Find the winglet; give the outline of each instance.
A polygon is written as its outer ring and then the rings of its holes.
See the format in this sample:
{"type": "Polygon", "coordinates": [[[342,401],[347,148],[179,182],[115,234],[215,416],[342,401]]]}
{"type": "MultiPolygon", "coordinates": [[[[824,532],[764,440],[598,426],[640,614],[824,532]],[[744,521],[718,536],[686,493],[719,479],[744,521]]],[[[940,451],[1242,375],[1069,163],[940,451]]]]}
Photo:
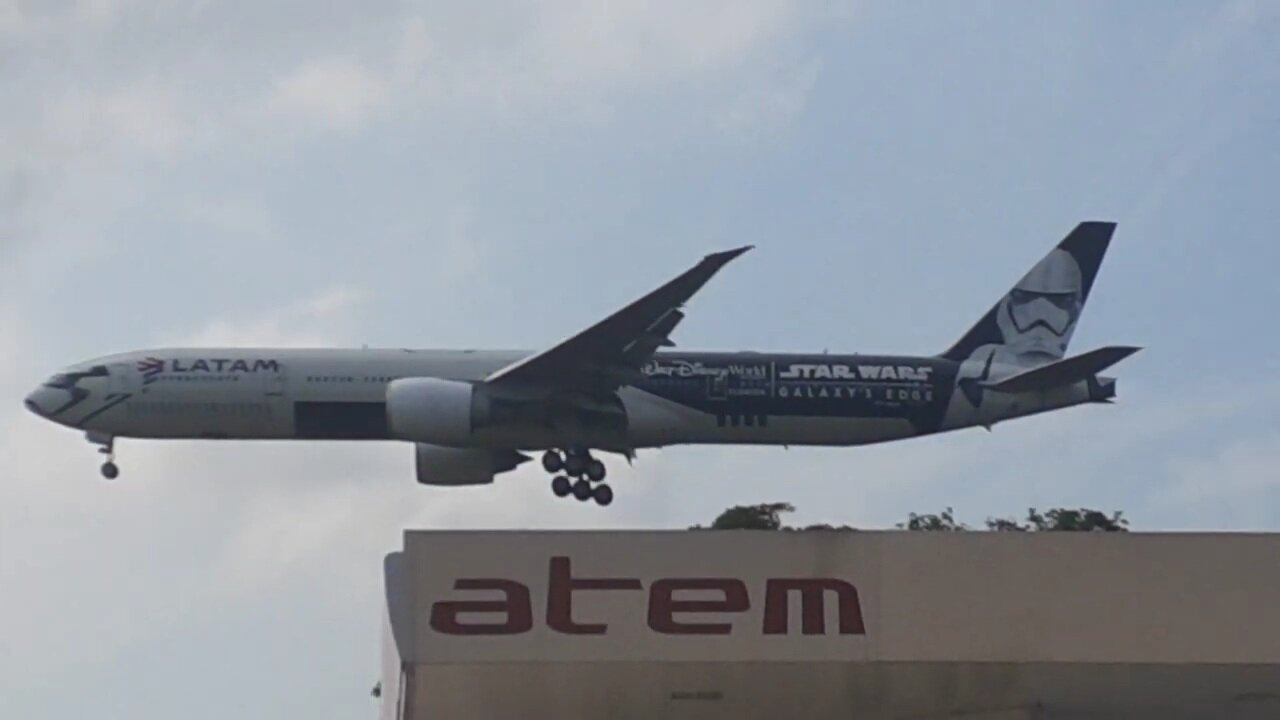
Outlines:
{"type": "Polygon", "coordinates": [[[733,249],[709,254],[705,256],[703,262],[722,266],[732,260],[750,250],[754,249],[755,245],[748,245],[733,249]]]}

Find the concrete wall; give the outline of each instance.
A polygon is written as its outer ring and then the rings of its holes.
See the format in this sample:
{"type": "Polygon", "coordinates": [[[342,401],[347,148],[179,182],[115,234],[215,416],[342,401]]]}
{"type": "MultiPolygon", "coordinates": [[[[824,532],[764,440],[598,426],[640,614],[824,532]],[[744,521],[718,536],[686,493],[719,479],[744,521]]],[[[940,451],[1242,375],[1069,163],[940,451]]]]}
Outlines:
{"type": "MultiPolygon", "coordinates": [[[[729,532],[663,533],[412,533],[407,536],[406,572],[416,617],[409,654],[415,662],[515,661],[764,660],[1206,663],[1280,663],[1280,537],[1263,535],[820,533],[729,532]],[[473,636],[442,634],[426,622],[433,602],[501,598],[500,592],[458,591],[453,586],[459,578],[513,580],[529,588],[533,620],[530,631],[513,635],[473,636]],[[855,587],[866,633],[841,635],[834,632],[835,594],[827,594],[826,635],[803,635],[799,629],[798,597],[790,596],[790,634],[769,636],[762,633],[768,580],[830,577],[855,587]],[[731,623],[730,634],[681,636],[656,632],[646,623],[655,579],[739,580],[749,593],[745,612],[684,614],[687,621],[731,623]],[[566,634],[547,627],[550,559],[568,557],[574,579],[638,579],[641,590],[575,590],[571,596],[574,622],[607,624],[605,636],[566,634]]],[[[723,590],[679,596],[726,601],[723,590]]],[[[476,621],[502,621],[503,612],[476,617],[476,621]]]]}
{"type": "Polygon", "coordinates": [[[1280,703],[1251,696],[1261,686],[1280,692],[1278,668],[1259,666],[942,663],[513,663],[421,666],[414,687],[417,718],[515,719],[520,717],[649,720],[656,718],[732,718],[850,720],[932,720],[939,717],[978,720],[1001,714],[1048,720],[1274,720],[1280,716],[1280,703]]]}
{"type": "Polygon", "coordinates": [[[385,603],[383,607],[381,649],[381,669],[380,676],[381,698],[379,720],[397,720],[405,716],[404,711],[409,690],[406,683],[406,670],[411,667],[403,662],[412,639],[408,633],[412,625],[414,612],[408,604],[409,596],[407,580],[404,575],[404,554],[394,553],[385,558],[383,570],[385,603]]]}
{"type": "Polygon", "coordinates": [[[1031,712],[1032,704],[1051,700],[1060,718],[1105,707],[1156,707],[1216,707],[1216,717],[1242,717],[1280,697],[1280,536],[1233,534],[1056,534],[843,532],[413,532],[406,534],[403,573],[404,615],[397,623],[404,662],[417,673],[410,694],[419,707],[470,712],[469,717],[512,717],[541,701],[560,715],[630,717],[723,715],[766,716],[763,711],[805,706],[810,717],[852,717],[849,707],[861,707],[860,717],[907,717],[959,711],[1031,712]],[[810,596],[807,635],[800,592],[783,593],[787,582],[819,579],[833,589],[810,596]],[[569,569],[557,582],[551,578],[553,557],[569,569]],[[490,589],[465,589],[468,581],[490,589]]]}

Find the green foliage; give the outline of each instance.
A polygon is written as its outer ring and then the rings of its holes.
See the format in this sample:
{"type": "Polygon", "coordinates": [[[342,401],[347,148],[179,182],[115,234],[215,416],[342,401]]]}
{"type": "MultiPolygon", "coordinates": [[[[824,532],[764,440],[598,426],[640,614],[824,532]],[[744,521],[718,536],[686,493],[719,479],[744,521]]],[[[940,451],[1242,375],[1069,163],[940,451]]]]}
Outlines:
{"type": "MultiPolygon", "coordinates": [[[[1128,532],[1129,521],[1118,511],[1110,515],[1088,508],[1054,508],[1042,513],[1031,507],[1027,513],[1026,519],[1021,521],[1009,518],[988,518],[985,522],[986,530],[997,532],[1086,532],[1090,531],[1113,532],[1128,532]]],[[[721,513],[711,524],[710,529],[784,530],[789,531],[854,530],[846,525],[813,524],[802,528],[784,526],[781,515],[795,511],[793,504],[779,503],[734,506],[721,513]]],[[[974,529],[955,518],[953,508],[948,507],[938,514],[910,514],[906,522],[898,523],[896,527],[911,531],[951,532],[968,531],[974,529]]],[[[700,525],[690,529],[705,529],[700,525]]]]}
{"type": "MultiPolygon", "coordinates": [[[[781,513],[794,512],[795,507],[788,503],[770,503],[756,505],[731,507],[720,514],[713,522],[710,529],[734,529],[777,530],[782,529],[781,513]]],[[[702,529],[700,525],[691,529],[702,529]]]]}
{"type": "Polygon", "coordinates": [[[821,524],[815,524],[803,527],[804,528],[783,528],[787,530],[818,531],[844,531],[855,530],[850,526],[846,525],[834,526],[825,523],[821,524]]]}
{"type": "Polygon", "coordinates": [[[969,530],[968,526],[955,520],[952,507],[948,507],[942,513],[921,515],[911,512],[908,519],[905,523],[898,523],[897,528],[915,531],[940,531],[951,532],[969,530]]]}
{"type": "MultiPolygon", "coordinates": [[[[986,530],[1000,532],[1128,532],[1129,521],[1118,511],[1110,515],[1090,508],[1073,509],[1065,508],[1055,508],[1042,513],[1030,507],[1025,520],[1021,521],[1010,518],[988,518],[985,523],[986,530]]],[[[954,519],[952,508],[948,508],[938,515],[931,514],[921,515],[911,513],[907,522],[899,523],[897,527],[909,530],[932,531],[959,531],[970,530],[968,526],[954,519]]]]}
{"type": "Polygon", "coordinates": [[[989,518],[986,522],[987,529],[992,531],[1019,532],[1024,532],[1028,530],[1028,527],[1014,520],[1003,518],[999,518],[993,519],[989,518]]]}
{"type": "Polygon", "coordinates": [[[1054,508],[1042,514],[1031,508],[1028,512],[1026,523],[1021,529],[1039,531],[1084,531],[1127,532],[1129,522],[1119,510],[1109,516],[1102,512],[1087,508],[1076,509],[1054,508]]]}
{"type": "MultiPolygon", "coordinates": [[[[730,529],[801,531],[816,531],[853,530],[848,526],[833,526],[829,524],[814,524],[801,528],[785,526],[782,522],[782,514],[796,511],[791,503],[767,503],[762,504],[731,507],[720,514],[711,524],[710,529],[722,530],[730,529]]],[[[707,529],[700,525],[690,528],[694,530],[707,529]]]]}

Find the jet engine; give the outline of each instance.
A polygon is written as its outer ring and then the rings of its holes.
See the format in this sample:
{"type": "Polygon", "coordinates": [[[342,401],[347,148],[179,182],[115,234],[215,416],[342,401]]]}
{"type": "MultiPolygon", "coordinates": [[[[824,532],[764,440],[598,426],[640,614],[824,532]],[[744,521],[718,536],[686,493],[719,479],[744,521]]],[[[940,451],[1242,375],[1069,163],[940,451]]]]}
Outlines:
{"type": "Polygon", "coordinates": [[[562,435],[556,435],[556,428],[568,428],[574,442],[597,448],[625,446],[628,421],[625,408],[616,397],[598,398],[579,396],[560,398],[508,388],[496,389],[486,384],[427,377],[397,379],[391,382],[386,390],[386,415],[390,435],[395,439],[450,447],[501,446],[524,448],[569,445],[562,435]]]}
{"type": "Polygon", "coordinates": [[[425,485],[442,486],[472,486],[492,483],[496,474],[509,471],[532,458],[517,451],[481,448],[453,448],[421,443],[415,443],[415,466],[417,482],[425,485]]]}
{"type": "Polygon", "coordinates": [[[387,419],[391,435],[399,439],[457,447],[468,445],[475,429],[487,423],[490,404],[488,398],[471,383],[434,378],[422,377],[395,380],[388,385],[386,400],[387,419]]]}

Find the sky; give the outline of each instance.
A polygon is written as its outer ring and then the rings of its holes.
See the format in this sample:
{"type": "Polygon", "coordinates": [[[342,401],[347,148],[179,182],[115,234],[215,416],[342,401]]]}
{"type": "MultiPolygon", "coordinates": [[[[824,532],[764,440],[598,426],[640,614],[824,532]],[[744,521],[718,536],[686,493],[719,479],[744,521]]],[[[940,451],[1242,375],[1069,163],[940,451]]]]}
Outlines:
{"type": "Polygon", "coordinates": [[[1266,0],[906,4],[866,0],[526,1],[316,3],[99,0],[0,3],[0,718],[372,718],[378,668],[381,560],[410,528],[680,528],[709,521],[731,504],[789,500],[799,508],[791,520],[888,529],[911,513],[952,508],[966,522],[1061,505],[1124,511],[1135,530],[1280,530],[1280,348],[1274,309],[1280,305],[1280,6],[1266,0]],[[416,486],[410,446],[119,441],[120,480],[101,481],[96,453],[79,435],[25,412],[22,396],[57,368],[107,353],[167,345],[543,348],[605,316],[713,251],[756,244],[697,294],[674,338],[682,349],[932,353],[944,350],[1079,220],[1116,220],[1119,228],[1071,347],[1135,344],[1145,349],[1118,367],[1118,403],[1072,409],[981,429],[854,449],[683,447],[641,453],[634,467],[609,461],[617,500],[609,509],[554,498],[534,462],[482,489],[416,486]]]}

